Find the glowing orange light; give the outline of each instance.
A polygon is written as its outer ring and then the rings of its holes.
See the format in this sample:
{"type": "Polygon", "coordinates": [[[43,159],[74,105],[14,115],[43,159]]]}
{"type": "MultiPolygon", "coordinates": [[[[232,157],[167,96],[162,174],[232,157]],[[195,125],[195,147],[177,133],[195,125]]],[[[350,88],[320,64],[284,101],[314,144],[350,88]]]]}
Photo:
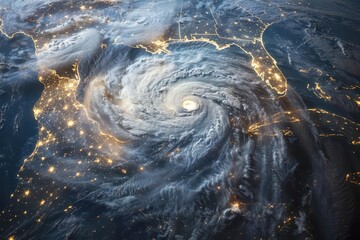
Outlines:
{"type": "Polygon", "coordinates": [[[76,123],[72,120],[69,120],[67,123],[68,128],[69,127],[73,127],[75,124],[76,123]]]}

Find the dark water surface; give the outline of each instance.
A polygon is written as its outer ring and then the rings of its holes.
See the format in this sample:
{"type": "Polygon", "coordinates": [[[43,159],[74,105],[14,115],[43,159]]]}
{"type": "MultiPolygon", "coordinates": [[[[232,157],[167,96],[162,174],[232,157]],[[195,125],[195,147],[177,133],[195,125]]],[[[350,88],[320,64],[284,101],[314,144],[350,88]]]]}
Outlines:
{"type": "Polygon", "coordinates": [[[34,62],[35,58],[35,49],[34,44],[31,38],[18,33],[11,40],[4,35],[0,35],[0,133],[0,209],[3,209],[9,202],[10,194],[14,191],[17,184],[17,175],[24,159],[31,154],[35,146],[37,139],[37,123],[33,115],[33,108],[35,103],[39,98],[43,88],[37,79],[37,71],[34,62]]]}

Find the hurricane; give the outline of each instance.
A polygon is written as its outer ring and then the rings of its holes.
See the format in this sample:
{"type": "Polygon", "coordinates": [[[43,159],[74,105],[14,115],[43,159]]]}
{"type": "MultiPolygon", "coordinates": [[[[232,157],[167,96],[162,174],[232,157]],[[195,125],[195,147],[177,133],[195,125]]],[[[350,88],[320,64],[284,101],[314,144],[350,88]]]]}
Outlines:
{"type": "MultiPolygon", "coordinates": [[[[355,203],[358,198],[358,155],[359,127],[355,63],[359,56],[359,47],[349,37],[346,41],[319,30],[323,20],[310,10],[313,5],[319,9],[319,14],[328,20],[342,18],[357,22],[358,11],[352,12],[346,4],[336,14],[331,7],[307,1],[275,1],[271,4],[263,1],[158,1],[90,1],[86,2],[64,1],[4,1],[4,8],[0,9],[1,33],[11,40],[21,35],[33,41],[33,56],[22,63],[14,62],[19,72],[36,69],[43,90],[32,110],[37,123],[38,132],[32,153],[26,157],[18,173],[19,184],[9,198],[9,204],[0,214],[0,235],[10,239],[287,239],[349,239],[357,234],[355,228],[358,210],[355,203]],[[353,64],[347,70],[335,56],[340,55],[353,64]],[[348,80],[339,84],[335,78],[341,74],[348,80]],[[332,52],[321,51],[327,46],[336,46],[332,52]]],[[[9,73],[8,78],[20,77],[9,73]]]]}

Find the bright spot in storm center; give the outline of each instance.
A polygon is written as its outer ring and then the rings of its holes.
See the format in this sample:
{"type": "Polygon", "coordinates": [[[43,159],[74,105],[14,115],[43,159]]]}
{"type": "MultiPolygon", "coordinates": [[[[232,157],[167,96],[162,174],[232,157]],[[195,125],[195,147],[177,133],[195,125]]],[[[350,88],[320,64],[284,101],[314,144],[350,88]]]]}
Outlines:
{"type": "Polygon", "coordinates": [[[199,104],[196,102],[192,100],[184,100],[182,104],[183,108],[187,110],[188,111],[193,111],[198,109],[199,108],[199,104]]]}

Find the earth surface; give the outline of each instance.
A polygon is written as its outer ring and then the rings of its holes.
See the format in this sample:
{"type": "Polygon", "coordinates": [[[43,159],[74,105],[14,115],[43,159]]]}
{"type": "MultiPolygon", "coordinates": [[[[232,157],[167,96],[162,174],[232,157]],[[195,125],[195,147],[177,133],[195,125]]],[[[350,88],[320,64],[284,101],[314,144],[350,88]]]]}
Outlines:
{"type": "Polygon", "coordinates": [[[360,2],[356,0],[274,0],[211,0],[207,1],[173,0],[101,0],[81,1],[59,0],[1,0],[0,8],[0,239],[339,239],[360,239],[360,83],[360,2]]]}

